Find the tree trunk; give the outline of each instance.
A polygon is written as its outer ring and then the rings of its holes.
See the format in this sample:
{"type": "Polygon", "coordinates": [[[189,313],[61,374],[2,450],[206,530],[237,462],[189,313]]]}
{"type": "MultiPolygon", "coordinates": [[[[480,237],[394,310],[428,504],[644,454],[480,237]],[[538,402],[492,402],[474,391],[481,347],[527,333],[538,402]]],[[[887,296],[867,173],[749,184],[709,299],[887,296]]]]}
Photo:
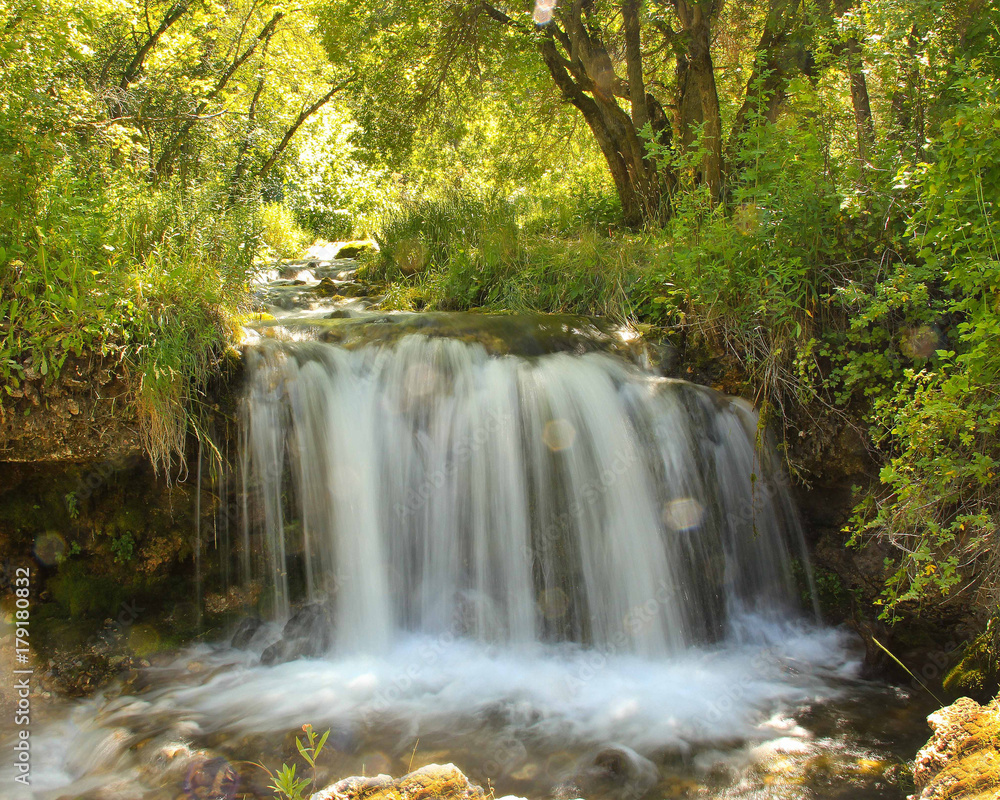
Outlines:
{"type": "Polygon", "coordinates": [[[625,226],[636,228],[641,227],[660,202],[654,188],[646,179],[646,166],[643,162],[640,144],[633,128],[634,143],[628,143],[627,125],[621,120],[614,120],[614,115],[606,105],[587,95],[572,79],[559,56],[552,35],[542,38],[540,45],[542,56],[555,82],[565,98],[582,113],[607,163],[622,206],[625,226]]]}
{"type": "Polygon", "coordinates": [[[714,3],[675,0],[674,5],[683,26],[687,45],[686,52],[678,56],[677,71],[679,94],[679,124],[682,146],[688,148],[694,145],[699,126],[701,130],[700,146],[704,151],[698,175],[701,182],[708,186],[714,201],[721,199],[723,161],[722,154],[720,109],[711,51],[711,19],[714,3]]]}
{"type": "Polygon", "coordinates": [[[866,77],[864,71],[862,49],[857,39],[852,36],[846,41],[846,48],[853,109],[856,123],[859,161],[863,171],[870,160],[875,138],[874,125],[866,77]]]}
{"type": "Polygon", "coordinates": [[[642,63],[639,18],[639,0],[626,0],[622,4],[622,12],[624,25],[627,74],[632,121],[636,130],[641,131],[651,121],[647,105],[642,63]]]}
{"type": "MultiPolygon", "coordinates": [[[[538,40],[539,52],[562,97],[581,112],[605,159],[622,206],[625,225],[635,228],[651,221],[661,222],[670,211],[663,194],[671,186],[671,175],[646,153],[646,144],[639,132],[648,126],[656,141],[669,141],[668,125],[662,107],[645,89],[641,50],[639,12],[641,0],[622,0],[621,9],[624,30],[627,82],[617,75],[600,26],[594,23],[594,6],[591,0],[567,0],[556,9],[557,18],[548,22],[538,40]],[[629,99],[631,116],[617,103],[619,97],[629,99]]],[[[481,9],[490,19],[534,37],[535,31],[522,25],[488,2],[483,2],[481,9]]]]}
{"type": "Polygon", "coordinates": [[[920,34],[915,24],[909,33],[907,41],[908,64],[900,64],[900,70],[906,75],[905,86],[893,93],[891,101],[894,129],[890,135],[899,142],[901,153],[905,157],[907,144],[912,144],[913,148],[912,160],[915,164],[924,158],[923,148],[925,136],[924,125],[924,111],[922,101],[922,77],[918,57],[920,34]]]}
{"type": "MultiPolygon", "coordinates": [[[[860,170],[864,172],[870,159],[875,139],[874,125],[866,76],[864,70],[863,49],[856,36],[852,35],[844,42],[843,53],[846,59],[846,69],[849,76],[853,110],[856,124],[857,147],[860,170]]],[[[854,0],[834,0],[834,9],[838,18],[844,15],[854,6],[854,0]]]]}
{"type": "Polygon", "coordinates": [[[773,124],[776,120],[781,106],[786,97],[786,86],[789,73],[795,65],[795,57],[791,51],[791,35],[799,0],[771,0],[762,35],[757,47],[753,70],[747,82],[743,102],[737,113],[727,144],[727,153],[731,173],[735,175],[745,167],[739,156],[747,135],[755,123],[762,121],[773,124]]]}

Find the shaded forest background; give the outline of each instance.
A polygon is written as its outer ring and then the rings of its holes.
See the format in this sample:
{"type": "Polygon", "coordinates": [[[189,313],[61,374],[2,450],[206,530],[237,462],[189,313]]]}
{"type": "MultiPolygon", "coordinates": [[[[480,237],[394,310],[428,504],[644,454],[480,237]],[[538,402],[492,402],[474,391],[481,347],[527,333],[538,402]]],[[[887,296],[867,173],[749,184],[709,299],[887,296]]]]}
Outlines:
{"type": "Polygon", "coordinates": [[[753,398],[782,440],[795,478],[808,483],[816,467],[796,457],[796,441],[809,431],[843,423],[864,430],[879,477],[858,491],[845,545],[876,543],[886,552],[883,592],[870,611],[887,622],[926,613],[961,596],[978,608],[983,635],[976,650],[997,671],[996,615],[1000,598],[998,518],[1000,319],[1000,10],[984,0],[658,1],[498,3],[322,0],[293,5],[263,0],[10,0],[0,9],[0,375],[8,399],[32,376],[54,382],[67,358],[96,353],[126,374],[149,456],[169,472],[195,433],[205,386],[247,316],[255,262],[298,256],[312,241],[374,237],[381,248],[364,262],[364,276],[386,287],[383,308],[563,311],[607,316],[722,361],[731,372],[727,385],[753,398]]]}

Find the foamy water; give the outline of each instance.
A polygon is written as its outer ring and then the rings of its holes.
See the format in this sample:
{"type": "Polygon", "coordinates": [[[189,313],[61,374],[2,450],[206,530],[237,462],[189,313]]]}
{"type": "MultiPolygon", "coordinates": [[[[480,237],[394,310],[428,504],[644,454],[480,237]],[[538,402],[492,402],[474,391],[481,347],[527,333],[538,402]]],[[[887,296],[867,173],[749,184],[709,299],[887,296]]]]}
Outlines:
{"type": "Polygon", "coordinates": [[[130,800],[161,789],[175,798],[207,764],[275,763],[304,722],[330,732],[326,766],[331,778],[380,770],[398,774],[427,760],[453,760],[474,779],[538,798],[584,792],[580,769],[602,748],[618,748],[648,780],[632,799],[654,789],[703,797],[808,799],[849,795],[810,793],[795,764],[841,758],[860,775],[877,763],[840,720],[820,733],[815,712],[872,690],[857,679],[860,656],[850,635],[818,625],[810,604],[807,553],[783,472],[748,404],[699,386],[664,379],[605,354],[494,357],[479,345],[412,334],[393,344],[352,349],[314,341],[262,342],[248,353],[241,454],[242,519],[233,536],[232,569],[246,586],[264,586],[270,618],[245,649],[199,646],[144,672],[135,687],[60,706],[33,734],[33,800],[81,796],[130,800]],[[311,603],[302,626],[292,614],[311,603]]]}
{"type": "MultiPolygon", "coordinates": [[[[645,755],[703,752],[721,744],[728,750],[766,745],[787,752],[791,741],[810,749],[812,733],[795,722],[797,712],[834,699],[848,690],[859,663],[847,637],[836,630],[756,623],[758,643],[696,648],[665,661],[572,646],[494,647],[448,635],[403,637],[387,654],[298,660],[269,667],[258,664],[258,651],[270,638],[263,633],[253,651],[203,647],[187,650],[173,664],[151,669],[150,688],[141,694],[94,698],[78,704],[68,715],[35,732],[32,798],[54,798],[96,786],[147,786],[157,784],[157,765],[165,773],[165,754],[178,746],[240,739],[251,734],[286,734],[308,721],[320,730],[331,728],[331,744],[348,751],[362,747],[405,753],[417,742],[461,741],[466,736],[488,745],[495,780],[518,769],[536,753],[582,751],[608,745],[625,746],[645,755]],[[139,752],[130,749],[139,741],[147,743],[139,752]]],[[[708,756],[705,767],[715,766],[718,754],[708,756]]]]}

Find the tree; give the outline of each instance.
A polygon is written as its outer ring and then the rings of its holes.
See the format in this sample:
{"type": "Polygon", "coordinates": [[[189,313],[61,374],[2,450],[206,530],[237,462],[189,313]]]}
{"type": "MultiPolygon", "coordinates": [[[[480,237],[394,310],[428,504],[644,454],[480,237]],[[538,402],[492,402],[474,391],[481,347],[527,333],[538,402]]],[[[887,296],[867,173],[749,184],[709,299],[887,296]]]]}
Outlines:
{"type": "MultiPolygon", "coordinates": [[[[670,214],[671,198],[678,184],[677,155],[689,153],[696,163],[693,178],[715,202],[722,200],[724,184],[738,175],[738,142],[756,118],[750,112],[761,97],[768,97],[766,119],[773,121],[784,97],[783,87],[793,66],[790,41],[801,22],[798,0],[773,0],[755,15],[762,32],[756,56],[758,76],[767,84],[762,92],[758,78],[747,83],[756,95],[747,97],[730,134],[730,170],[724,156],[724,134],[713,49],[714,29],[726,7],[722,0],[622,0],[618,2],[579,0],[551,5],[539,4],[536,15],[510,4],[472,0],[466,3],[414,4],[400,2],[360,20],[355,6],[330,5],[329,20],[337,22],[337,38],[351,24],[376,36],[396,62],[386,66],[397,75],[403,63],[410,69],[409,80],[396,81],[390,91],[395,98],[408,87],[413,97],[393,106],[421,110],[438,103],[444,90],[457,91],[463,80],[474,74],[478,91],[490,80],[504,81],[496,65],[506,62],[511,52],[534,51],[561,97],[583,117],[604,159],[622,205],[626,226],[663,222],[670,214]]],[[[379,94],[377,70],[372,68],[367,99],[379,94]]],[[[377,99],[366,107],[369,114],[381,106],[377,99]]],[[[524,75],[533,68],[520,62],[524,75]]]]}

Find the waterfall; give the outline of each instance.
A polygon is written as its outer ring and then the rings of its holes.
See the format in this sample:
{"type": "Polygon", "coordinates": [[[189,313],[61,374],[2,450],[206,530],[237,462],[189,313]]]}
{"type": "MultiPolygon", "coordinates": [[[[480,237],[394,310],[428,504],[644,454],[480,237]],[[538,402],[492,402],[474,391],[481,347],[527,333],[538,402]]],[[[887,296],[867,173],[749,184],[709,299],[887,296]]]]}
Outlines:
{"type": "MultiPolygon", "coordinates": [[[[848,764],[845,774],[857,775],[856,732],[818,736],[815,730],[843,730],[842,699],[869,689],[855,681],[859,660],[847,633],[802,620],[799,585],[808,574],[802,538],[780,465],[748,404],[701,386],[660,377],[608,352],[571,324],[561,339],[509,317],[502,337],[491,321],[464,314],[430,335],[376,321],[339,343],[262,337],[246,350],[246,386],[235,492],[219,541],[237,546],[223,565],[274,618],[270,623],[246,616],[230,640],[185,647],[122,685],[45,719],[33,733],[33,800],[91,794],[98,787],[122,787],[136,797],[168,792],[210,767],[233,765],[252,792],[257,761],[273,761],[304,722],[331,733],[327,748],[334,775],[406,772],[414,762],[455,761],[478,781],[533,797],[641,797],[582,783],[613,754],[631,753],[656,784],[647,796],[669,796],[681,780],[715,796],[771,796],[775,774],[790,782],[812,772],[816,754],[848,764]],[[476,344],[465,333],[480,326],[476,344]]],[[[611,768],[613,783],[632,792],[627,779],[611,768]]]]}
{"type": "Polygon", "coordinates": [[[644,656],[670,656],[698,644],[752,635],[748,620],[784,618],[798,605],[792,562],[805,563],[801,534],[776,455],[763,446],[756,416],[749,404],[700,386],[656,376],[607,353],[552,353],[530,358],[491,355],[478,343],[410,334],[393,344],[352,349],[315,341],[263,341],[248,351],[243,443],[252,537],[263,545],[252,570],[266,584],[275,617],[286,618],[295,602],[317,602],[328,608],[334,652],[382,652],[406,632],[455,633],[473,640],[510,645],[564,641],[644,656]]]}

